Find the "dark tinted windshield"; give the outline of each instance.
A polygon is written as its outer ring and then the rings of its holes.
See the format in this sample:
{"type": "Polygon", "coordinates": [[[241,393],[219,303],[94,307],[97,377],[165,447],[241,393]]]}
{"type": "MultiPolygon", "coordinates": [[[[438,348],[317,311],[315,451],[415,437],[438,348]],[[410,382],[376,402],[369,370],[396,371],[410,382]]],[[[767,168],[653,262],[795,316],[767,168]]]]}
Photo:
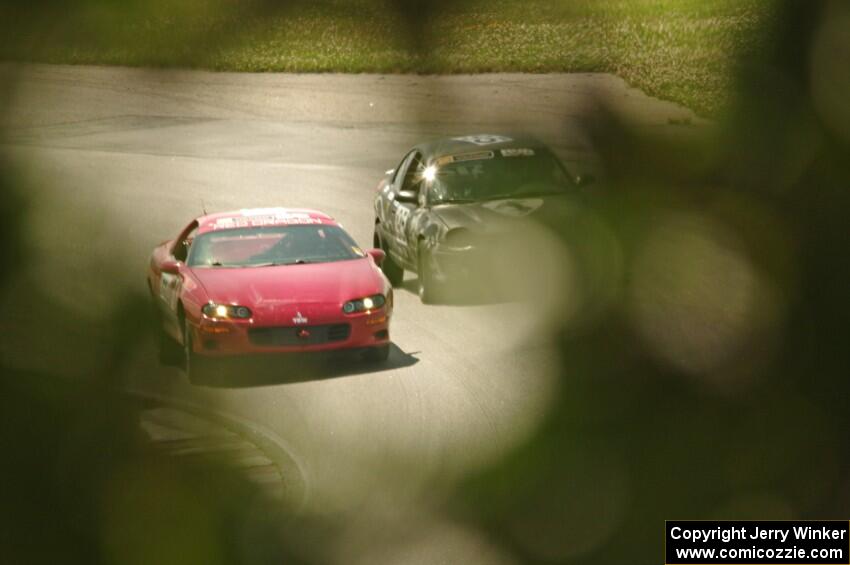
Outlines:
{"type": "Polygon", "coordinates": [[[495,198],[567,193],[573,184],[557,158],[546,150],[517,148],[480,152],[469,157],[457,156],[441,159],[424,175],[426,185],[430,183],[428,200],[432,203],[483,200],[495,198]]]}
{"type": "Polygon", "coordinates": [[[299,225],[295,226],[270,226],[229,229],[204,233],[196,238],[191,247],[187,264],[194,267],[243,267],[338,261],[364,257],[363,253],[350,236],[337,226],[329,225],[299,225]]]}

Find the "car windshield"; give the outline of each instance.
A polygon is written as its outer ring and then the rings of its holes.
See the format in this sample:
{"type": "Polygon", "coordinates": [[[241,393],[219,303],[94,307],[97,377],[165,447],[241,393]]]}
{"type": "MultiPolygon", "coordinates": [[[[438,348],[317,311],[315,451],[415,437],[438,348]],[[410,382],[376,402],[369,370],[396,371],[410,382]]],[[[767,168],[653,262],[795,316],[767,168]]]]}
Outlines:
{"type": "Polygon", "coordinates": [[[474,201],[491,199],[568,193],[573,184],[562,165],[552,153],[534,149],[522,149],[518,148],[476,154],[474,158],[464,159],[462,155],[440,159],[446,163],[433,165],[433,178],[429,192],[429,200],[433,203],[474,201]]]}
{"type": "Polygon", "coordinates": [[[239,228],[208,232],[198,236],[192,244],[187,263],[191,267],[256,267],[310,263],[320,263],[347,260],[363,257],[364,253],[344,230],[335,225],[300,225],[296,226],[271,226],[239,228]]]}

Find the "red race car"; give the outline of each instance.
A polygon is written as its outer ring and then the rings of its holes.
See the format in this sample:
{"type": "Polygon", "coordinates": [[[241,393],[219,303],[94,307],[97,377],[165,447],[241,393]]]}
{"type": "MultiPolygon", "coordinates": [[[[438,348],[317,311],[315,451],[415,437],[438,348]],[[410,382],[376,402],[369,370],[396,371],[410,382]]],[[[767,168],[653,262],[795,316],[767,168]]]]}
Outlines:
{"type": "Polygon", "coordinates": [[[349,349],[361,350],[370,361],[385,361],[389,352],[389,325],[393,304],[392,287],[379,268],[385,256],[382,250],[363,251],[335,220],[321,212],[299,209],[267,208],[206,215],[190,222],[176,238],[160,244],[152,253],[147,282],[159,316],[161,336],[160,357],[164,363],[184,362],[191,381],[197,381],[204,365],[221,356],[349,349]]]}

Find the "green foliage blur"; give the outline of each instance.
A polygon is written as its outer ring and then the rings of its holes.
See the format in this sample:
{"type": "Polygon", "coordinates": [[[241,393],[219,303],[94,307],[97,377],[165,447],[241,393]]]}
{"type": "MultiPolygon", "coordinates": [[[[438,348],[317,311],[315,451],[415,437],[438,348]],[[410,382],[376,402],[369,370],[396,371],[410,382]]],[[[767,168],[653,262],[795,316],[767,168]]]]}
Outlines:
{"type": "Polygon", "coordinates": [[[510,541],[522,563],[653,563],[661,559],[664,519],[845,519],[850,505],[850,350],[848,346],[850,254],[846,253],[850,222],[850,37],[850,10],[845,2],[788,2],[764,30],[764,46],[740,53],[732,105],[713,132],[687,139],[639,134],[612,118],[587,124],[610,177],[607,190],[588,213],[605,225],[605,234],[565,229],[563,236],[577,254],[585,286],[592,290],[587,318],[565,324],[558,344],[563,361],[561,397],[543,430],[512,457],[468,483],[459,493],[458,515],[487,525],[495,538],[510,541]]]}

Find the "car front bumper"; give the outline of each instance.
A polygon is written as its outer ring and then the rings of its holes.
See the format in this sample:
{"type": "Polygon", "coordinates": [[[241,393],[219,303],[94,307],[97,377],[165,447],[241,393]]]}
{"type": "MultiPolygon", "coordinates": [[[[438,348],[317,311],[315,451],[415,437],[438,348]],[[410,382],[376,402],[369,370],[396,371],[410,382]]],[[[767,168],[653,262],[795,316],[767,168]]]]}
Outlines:
{"type": "Polygon", "coordinates": [[[266,325],[253,320],[219,320],[201,319],[197,326],[192,326],[192,348],[195,354],[207,357],[216,357],[247,354],[271,354],[328,351],[350,349],[363,349],[388,344],[390,340],[389,331],[390,313],[382,308],[376,311],[329,319],[311,321],[310,325],[266,325]]]}
{"type": "Polygon", "coordinates": [[[432,273],[440,282],[459,282],[484,283],[502,275],[511,268],[512,262],[509,255],[500,251],[494,246],[478,246],[465,249],[457,249],[441,246],[437,246],[430,254],[432,273]]]}

